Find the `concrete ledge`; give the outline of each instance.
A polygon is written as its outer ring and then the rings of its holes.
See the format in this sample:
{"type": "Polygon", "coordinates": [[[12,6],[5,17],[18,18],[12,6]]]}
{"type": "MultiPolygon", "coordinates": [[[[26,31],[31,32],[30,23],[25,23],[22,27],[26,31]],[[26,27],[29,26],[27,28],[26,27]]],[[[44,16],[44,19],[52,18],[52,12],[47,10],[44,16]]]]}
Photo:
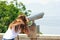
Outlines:
{"type": "MultiPolygon", "coordinates": [[[[40,35],[42,34],[37,34],[37,40],[60,40],[60,35],[52,35],[48,34],[50,35],[44,34],[40,35]]],[[[26,34],[19,34],[15,39],[15,40],[19,40],[17,39],[22,40],[30,40],[29,36],[28,38],[26,34]]],[[[2,38],[4,34],[5,33],[0,33],[0,40],[2,40],[2,38]]],[[[34,39],[36,39],[35,37],[34,39]]]]}

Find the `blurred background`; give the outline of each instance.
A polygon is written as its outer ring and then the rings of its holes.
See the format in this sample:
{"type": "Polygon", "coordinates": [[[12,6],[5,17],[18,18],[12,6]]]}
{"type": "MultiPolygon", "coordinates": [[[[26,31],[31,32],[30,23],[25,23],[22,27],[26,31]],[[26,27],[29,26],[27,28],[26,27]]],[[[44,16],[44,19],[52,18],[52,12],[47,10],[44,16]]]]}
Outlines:
{"type": "MultiPolygon", "coordinates": [[[[44,34],[60,34],[59,29],[60,31],[60,0],[17,0],[17,2],[21,2],[26,6],[26,10],[30,10],[33,11],[29,14],[32,14],[29,16],[35,15],[41,12],[44,12],[44,17],[41,19],[35,21],[36,25],[38,25],[39,29],[39,31],[43,33],[44,34]]],[[[8,3],[13,0],[6,0],[8,1],[8,3]]],[[[3,0],[3,1],[4,1],[5,0],[3,0]]]]}

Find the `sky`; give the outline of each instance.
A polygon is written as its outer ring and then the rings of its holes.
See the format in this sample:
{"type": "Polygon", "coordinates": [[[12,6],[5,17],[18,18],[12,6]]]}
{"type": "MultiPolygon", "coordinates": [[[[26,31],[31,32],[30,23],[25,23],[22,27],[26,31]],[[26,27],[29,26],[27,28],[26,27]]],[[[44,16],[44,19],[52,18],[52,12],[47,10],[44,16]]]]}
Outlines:
{"type": "MultiPolygon", "coordinates": [[[[27,9],[28,10],[32,10],[31,15],[35,15],[39,13],[44,12],[44,17],[41,19],[35,21],[36,25],[40,25],[40,31],[44,34],[60,34],[60,30],[59,32],[60,28],[60,0],[18,0],[18,2],[23,2],[23,5],[24,3],[27,9]]],[[[8,1],[9,1],[10,0],[8,0],[8,1]]]]}

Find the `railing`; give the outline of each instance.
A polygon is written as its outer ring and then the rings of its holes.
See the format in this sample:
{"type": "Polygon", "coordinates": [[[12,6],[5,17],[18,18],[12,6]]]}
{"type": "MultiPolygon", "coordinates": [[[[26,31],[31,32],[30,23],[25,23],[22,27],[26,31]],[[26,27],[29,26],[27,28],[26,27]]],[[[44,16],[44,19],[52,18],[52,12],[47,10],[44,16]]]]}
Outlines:
{"type": "MultiPolygon", "coordinates": [[[[38,37],[33,39],[40,40],[60,40],[60,35],[53,35],[41,34],[43,35],[39,34],[36,36],[38,37]]],[[[20,34],[14,39],[17,40],[31,40],[29,37],[28,38],[26,34],[20,34]]],[[[5,33],[0,33],[0,40],[2,40],[2,38],[4,34],[5,33]]]]}

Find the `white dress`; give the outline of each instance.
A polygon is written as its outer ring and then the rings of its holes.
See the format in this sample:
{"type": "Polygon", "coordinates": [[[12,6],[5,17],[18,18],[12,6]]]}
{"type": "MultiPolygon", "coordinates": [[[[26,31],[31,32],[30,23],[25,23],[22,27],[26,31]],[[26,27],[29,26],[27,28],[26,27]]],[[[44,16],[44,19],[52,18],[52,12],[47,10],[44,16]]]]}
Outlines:
{"type": "Polygon", "coordinates": [[[12,30],[9,28],[4,35],[3,38],[8,39],[12,39],[16,37],[20,32],[19,30],[19,32],[15,32],[13,28],[12,30]]]}

